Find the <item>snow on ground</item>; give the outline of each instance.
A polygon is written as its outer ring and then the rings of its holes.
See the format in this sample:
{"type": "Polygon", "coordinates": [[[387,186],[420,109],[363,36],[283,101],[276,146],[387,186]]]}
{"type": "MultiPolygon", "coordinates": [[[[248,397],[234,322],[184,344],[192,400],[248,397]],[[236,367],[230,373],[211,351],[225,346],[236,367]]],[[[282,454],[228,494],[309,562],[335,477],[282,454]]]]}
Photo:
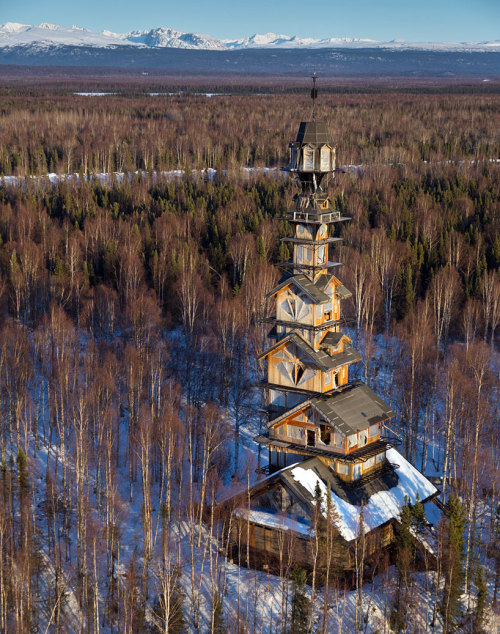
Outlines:
{"type": "MultiPolygon", "coordinates": [[[[160,178],[177,179],[185,177],[185,171],[181,169],[176,170],[150,171],[139,170],[128,172],[96,172],[83,177],[85,182],[90,181],[97,181],[104,185],[110,185],[114,182],[122,182],[127,178],[130,182],[135,178],[140,178],[150,175],[153,180],[160,178]]],[[[50,173],[45,175],[31,175],[27,176],[7,175],[0,176],[0,186],[21,186],[28,182],[44,185],[48,182],[55,185],[61,182],[79,183],[81,177],[79,173],[63,174],[50,173]]],[[[267,175],[279,179],[287,179],[289,174],[278,167],[263,167],[242,166],[240,169],[243,174],[249,177],[253,175],[267,175]]],[[[390,162],[385,164],[352,164],[340,166],[344,170],[360,176],[368,169],[376,167],[398,167],[390,162]]],[[[218,171],[213,168],[204,168],[199,170],[193,169],[191,174],[212,180],[218,171]]],[[[474,160],[468,161],[459,161],[458,165],[468,164],[473,165],[485,162],[492,164],[500,165],[500,158],[489,158],[479,161],[474,160]]],[[[79,92],[74,95],[93,97],[111,96],[118,93],[106,92],[79,92]]],[[[149,93],[150,96],[177,96],[181,93],[149,93]]],[[[206,97],[223,96],[229,96],[224,93],[197,93],[206,97]]],[[[222,170],[223,175],[227,175],[227,170],[222,170]]],[[[440,163],[452,163],[450,161],[440,163]]]]}
{"type": "MultiPolygon", "coordinates": [[[[418,495],[423,500],[436,493],[437,489],[395,449],[391,448],[387,452],[387,458],[389,462],[399,465],[398,473],[398,485],[388,490],[381,491],[371,496],[363,509],[363,516],[366,532],[370,531],[390,520],[399,517],[401,509],[405,503],[405,497],[408,497],[410,503],[415,503],[418,495]]],[[[343,537],[348,541],[355,539],[359,534],[361,507],[352,504],[338,497],[332,490],[331,493],[332,500],[340,516],[338,528],[343,537]]],[[[295,480],[303,486],[314,497],[317,484],[320,488],[322,496],[326,501],[327,486],[312,470],[297,466],[290,469],[295,480]]]]}

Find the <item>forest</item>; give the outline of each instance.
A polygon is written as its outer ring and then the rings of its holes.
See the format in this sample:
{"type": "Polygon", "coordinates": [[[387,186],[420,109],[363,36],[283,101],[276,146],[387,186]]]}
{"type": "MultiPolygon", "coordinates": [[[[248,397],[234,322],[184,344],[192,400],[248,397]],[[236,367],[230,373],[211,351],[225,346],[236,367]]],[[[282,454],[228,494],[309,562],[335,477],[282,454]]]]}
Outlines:
{"type": "Polygon", "coordinates": [[[263,426],[261,381],[264,368],[254,358],[267,345],[265,319],[273,310],[264,296],[280,279],[279,263],[291,258],[286,244],[279,239],[291,232],[282,218],[296,191],[293,181],[281,171],[299,122],[310,117],[310,100],[294,91],[263,94],[175,94],[151,95],[138,89],[106,96],[85,96],[59,90],[25,90],[18,87],[0,90],[0,630],[8,632],[306,632],[311,631],[487,632],[498,626],[498,589],[500,578],[499,420],[500,242],[500,94],[493,92],[451,92],[340,89],[320,96],[316,116],[327,122],[337,148],[338,172],[330,189],[333,206],[352,219],[337,230],[343,241],[335,251],[344,284],[354,293],[344,315],[351,336],[364,358],[355,371],[398,412],[389,431],[401,440],[404,455],[423,473],[438,478],[444,512],[438,528],[437,570],[414,567],[415,554],[403,530],[393,560],[354,592],[341,581],[310,598],[303,573],[284,566],[276,575],[236,565],[228,554],[227,528],[216,514],[218,501],[260,479],[266,459],[252,439],[263,426]]]}

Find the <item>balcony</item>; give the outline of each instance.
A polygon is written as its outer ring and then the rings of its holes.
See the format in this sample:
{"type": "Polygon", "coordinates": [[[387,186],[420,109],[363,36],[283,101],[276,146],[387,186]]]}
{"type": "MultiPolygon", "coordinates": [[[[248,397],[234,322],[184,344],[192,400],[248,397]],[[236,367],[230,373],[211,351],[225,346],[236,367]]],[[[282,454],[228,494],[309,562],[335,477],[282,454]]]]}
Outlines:
{"type": "Polygon", "coordinates": [[[276,446],[281,448],[285,448],[291,451],[296,451],[300,453],[306,453],[312,455],[335,457],[344,457],[344,452],[343,448],[337,448],[327,445],[316,439],[313,445],[305,442],[301,442],[296,439],[291,438],[287,436],[280,437],[280,436],[269,435],[264,437],[259,436],[257,442],[262,441],[265,437],[266,443],[271,446],[276,446]]]}
{"type": "Polygon", "coordinates": [[[296,210],[290,211],[281,219],[290,222],[297,222],[315,224],[327,224],[349,220],[352,218],[341,216],[341,212],[335,211],[322,212],[321,209],[311,210],[312,211],[302,210],[300,211],[296,210]]]}

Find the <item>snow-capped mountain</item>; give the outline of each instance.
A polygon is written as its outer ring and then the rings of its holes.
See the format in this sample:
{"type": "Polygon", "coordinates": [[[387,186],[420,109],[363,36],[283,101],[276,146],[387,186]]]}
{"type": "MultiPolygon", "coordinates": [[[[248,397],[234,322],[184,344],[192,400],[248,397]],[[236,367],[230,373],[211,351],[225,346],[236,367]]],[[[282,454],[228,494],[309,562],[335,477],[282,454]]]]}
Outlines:
{"type": "Polygon", "coordinates": [[[318,39],[274,34],[276,33],[256,34],[244,38],[220,40],[209,35],[183,32],[167,27],[159,27],[148,30],[141,30],[120,34],[107,30],[97,33],[78,26],[67,27],[55,24],[43,23],[36,25],[29,25],[17,23],[7,23],[0,26],[0,48],[28,47],[44,48],[67,46],[86,46],[100,48],[114,48],[118,46],[135,46],[143,48],[168,48],[210,50],[234,50],[254,48],[264,49],[281,48],[372,48],[447,51],[500,51],[500,40],[485,42],[467,43],[461,42],[442,42],[412,43],[396,40],[385,42],[370,39],[350,38],[333,38],[318,39]]]}
{"type": "Polygon", "coordinates": [[[186,33],[167,27],[160,27],[149,30],[136,31],[124,34],[124,42],[140,44],[154,48],[181,48],[192,49],[215,50],[223,50],[226,48],[223,43],[210,35],[190,33],[186,33]]]}

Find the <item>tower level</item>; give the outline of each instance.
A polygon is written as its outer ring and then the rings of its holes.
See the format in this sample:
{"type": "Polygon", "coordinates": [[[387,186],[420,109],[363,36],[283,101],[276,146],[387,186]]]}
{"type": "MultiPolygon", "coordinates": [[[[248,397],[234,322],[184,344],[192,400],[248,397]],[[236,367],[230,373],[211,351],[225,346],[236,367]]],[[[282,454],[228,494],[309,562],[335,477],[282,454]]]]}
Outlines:
{"type": "Polygon", "coordinates": [[[274,300],[274,314],[265,320],[272,325],[269,336],[273,343],[258,356],[267,362],[267,377],[265,382],[268,420],[266,432],[255,439],[269,448],[269,468],[271,472],[301,460],[317,456],[342,479],[351,482],[377,474],[387,465],[385,454],[390,445],[382,436],[381,426],[395,414],[368,386],[359,381],[349,382],[349,366],[361,360],[348,335],[342,332],[341,301],[352,296],[334,272],[342,264],[334,260],[332,253],[335,245],[340,239],[332,235],[335,223],[349,220],[332,206],[327,190],[336,173],[336,150],[325,122],[315,120],[316,84],[313,76],[313,120],[300,123],[296,140],[290,143],[290,160],[286,171],[295,176],[298,190],[293,200],[293,205],[284,216],[293,228],[292,235],[281,239],[292,246],[293,260],[279,264],[285,272],[277,287],[267,295],[274,300]]]}

